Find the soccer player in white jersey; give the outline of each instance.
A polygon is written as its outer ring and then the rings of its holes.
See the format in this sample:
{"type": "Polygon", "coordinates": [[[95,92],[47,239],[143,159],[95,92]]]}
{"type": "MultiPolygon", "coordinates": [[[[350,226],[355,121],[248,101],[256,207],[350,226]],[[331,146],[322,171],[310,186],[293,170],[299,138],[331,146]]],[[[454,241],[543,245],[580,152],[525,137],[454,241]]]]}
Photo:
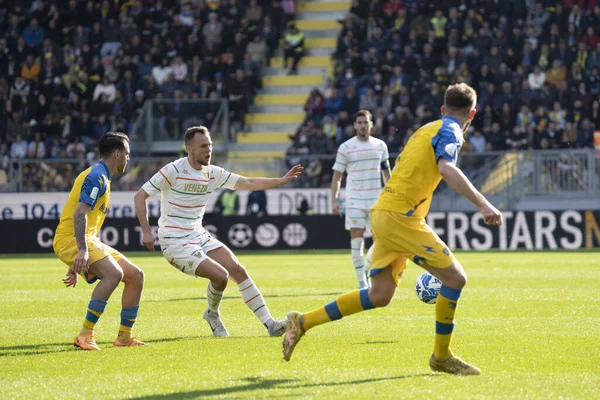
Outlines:
{"type": "Polygon", "coordinates": [[[155,239],[148,221],[147,199],[161,192],[161,215],[159,221],[158,239],[163,255],[171,265],[188,275],[206,278],[210,281],[207,290],[208,307],[203,316],[210,326],[215,336],[230,336],[220,317],[219,308],[229,278],[236,282],[244,302],[265,326],[270,336],[281,336],[285,331],[285,321],[273,320],[263,297],[246,270],[229,248],[211,236],[202,226],[202,221],[209,195],[217,188],[242,189],[254,191],[274,188],[288,183],[297,178],[304,168],[297,164],[281,178],[249,178],[234,174],[211,164],[212,142],[208,128],[201,126],[188,128],[184,136],[186,150],[188,155],[164,166],[149,181],[145,183],[135,196],[136,211],[142,230],[142,242],[150,251],[154,251],[155,239]]]}
{"type": "Polygon", "coordinates": [[[350,231],[351,241],[351,254],[356,276],[358,280],[360,289],[367,288],[368,284],[365,268],[364,253],[364,235],[365,229],[370,229],[370,210],[377,200],[383,186],[390,177],[389,155],[386,142],[370,136],[373,125],[372,114],[366,110],[360,110],[355,114],[354,125],[356,136],[341,144],[337,152],[331,185],[332,205],[332,211],[334,215],[341,215],[338,199],[343,173],[347,173],[345,196],[345,228],[350,231]]]}

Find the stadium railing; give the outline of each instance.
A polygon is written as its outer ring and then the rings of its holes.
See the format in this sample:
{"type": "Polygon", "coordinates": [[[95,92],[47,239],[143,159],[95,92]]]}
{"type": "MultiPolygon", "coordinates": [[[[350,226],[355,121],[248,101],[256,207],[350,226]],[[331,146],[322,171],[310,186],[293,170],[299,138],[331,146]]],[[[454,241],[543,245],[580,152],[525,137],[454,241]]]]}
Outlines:
{"type": "MultiPolygon", "coordinates": [[[[487,196],[500,201],[510,206],[511,202],[523,197],[545,196],[588,197],[600,195],[600,151],[590,150],[544,150],[542,151],[466,153],[459,156],[459,165],[477,188],[487,196]]],[[[70,187],[69,182],[92,163],[97,162],[84,159],[21,159],[9,161],[7,170],[8,182],[0,186],[0,191],[7,192],[56,191],[68,191],[70,187]]],[[[282,175],[293,165],[299,163],[305,166],[305,170],[300,179],[294,182],[294,186],[303,188],[320,187],[329,187],[331,179],[331,170],[335,159],[335,155],[319,155],[300,154],[283,158],[266,159],[262,162],[252,161],[243,169],[253,171],[262,176],[282,175]]],[[[126,174],[116,178],[112,184],[113,190],[136,190],[162,166],[176,158],[171,155],[158,157],[132,157],[126,174]]],[[[440,195],[433,198],[448,204],[461,196],[442,183],[436,192],[440,195]]],[[[226,155],[215,153],[212,162],[227,169],[228,165],[226,155]]],[[[397,155],[391,154],[390,161],[392,166],[397,155]]],[[[183,141],[177,140],[180,148],[183,141]]]]}
{"type": "MultiPolygon", "coordinates": [[[[462,153],[459,157],[459,165],[477,188],[496,204],[500,204],[504,208],[509,208],[524,198],[547,196],[577,197],[582,198],[600,195],[600,151],[590,149],[588,150],[546,150],[507,152],[462,153]]],[[[282,173],[295,163],[302,163],[306,169],[303,177],[295,182],[298,187],[311,187],[317,184],[322,187],[329,187],[331,171],[335,158],[333,155],[322,155],[298,154],[281,159],[279,168],[282,173]],[[320,167],[322,176],[311,178],[311,174],[315,175],[320,167]]],[[[465,209],[464,199],[442,181],[433,200],[432,207],[442,210],[465,209]]],[[[390,163],[393,167],[397,154],[390,154],[390,163]]]]}
{"type": "MultiPolygon", "coordinates": [[[[19,159],[9,163],[7,174],[8,182],[0,187],[0,192],[66,192],[70,190],[77,175],[98,161],[97,160],[77,159],[19,159]]],[[[115,177],[111,179],[111,190],[127,190],[136,191],[163,166],[177,158],[172,156],[163,157],[135,157],[130,160],[126,173],[115,177]]],[[[221,156],[215,154],[214,163],[219,164],[225,160],[221,156]]]]}
{"type": "Polygon", "coordinates": [[[172,153],[180,151],[183,145],[183,134],[188,127],[199,125],[207,126],[210,130],[213,142],[213,152],[220,154],[226,152],[230,137],[229,105],[227,99],[187,99],[183,100],[171,99],[158,99],[146,100],[141,110],[129,133],[132,142],[132,146],[138,154],[143,154],[147,156],[165,153],[172,153]]]}

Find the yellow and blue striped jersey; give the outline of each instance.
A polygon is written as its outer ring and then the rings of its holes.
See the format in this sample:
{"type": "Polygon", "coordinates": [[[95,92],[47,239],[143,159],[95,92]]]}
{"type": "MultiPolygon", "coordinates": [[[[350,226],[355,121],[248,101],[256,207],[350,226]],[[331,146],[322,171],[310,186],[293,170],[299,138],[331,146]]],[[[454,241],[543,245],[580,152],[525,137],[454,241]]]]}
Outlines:
{"type": "Polygon", "coordinates": [[[442,179],[438,167],[438,159],[444,158],[451,162],[456,162],[458,154],[463,143],[463,130],[457,120],[445,115],[442,119],[424,125],[413,134],[406,145],[395,165],[390,178],[373,209],[397,212],[410,216],[425,217],[429,210],[434,191],[442,179]]]}
{"type": "Polygon", "coordinates": [[[78,203],[81,202],[91,205],[91,209],[87,217],[87,223],[86,236],[97,236],[103,223],[108,210],[110,199],[110,175],[109,170],[105,163],[101,161],[96,165],[89,168],[79,174],[75,181],[65,205],[61,213],[60,220],[55,236],[61,238],[74,236],[74,232],[73,215],[78,203]]]}

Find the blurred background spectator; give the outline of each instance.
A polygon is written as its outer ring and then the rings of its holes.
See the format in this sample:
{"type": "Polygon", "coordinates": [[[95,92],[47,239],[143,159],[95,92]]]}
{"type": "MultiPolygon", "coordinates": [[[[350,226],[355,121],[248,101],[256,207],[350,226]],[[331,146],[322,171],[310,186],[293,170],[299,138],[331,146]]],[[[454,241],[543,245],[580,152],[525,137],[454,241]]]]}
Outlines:
{"type": "MultiPolygon", "coordinates": [[[[337,146],[353,135],[352,116],[358,109],[368,109],[374,116],[374,135],[386,141],[391,154],[400,152],[414,130],[425,123],[439,118],[444,92],[448,84],[466,82],[474,87],[478,95],[478,112],[468,134],[464,151],[474,152],[536,149],[593,148],[593,132],[600,127],[599,71],[600,57],[600,6],[594,1],[481,1],[477,0],[441,1],[354,0],[338,37],[337,50],[333,55],[323,99],[313,90],[305,104],[306,120],[298,129],[288,154],[334,154],[337,146]],[[311,147],[319,131],[325,131],[331,142],[311,147]]],[[[330,183],[326,180],[310,178],[325,187],[330,183]]],[[[311,158],[305,156],[306,164],[310,165],[311,158]]]]}
{"type": "MultiPolygon", "coordinates": [[[[84,164],[93,159],[97,139],[109,130],[130,131],[146,99],[228,98],[230,102],[231,120],[241,127],[256,90],[261,87],[261,69],[268,64],[268,58],[278,46],[283,27],[295,14],[294,1],[265,0],[189,1],[153,0],[134,1],[38,0],[11,1],[1,0],[0,5],[0,147],[4,161],[0,168],[3,178],[8,170],[8,160],[16,158],[62,158],[79,159],[84,164]]],[[[68,184],[71,177],[68,166],[77,174],[79,165],[53,163],[46,172],[36,169],[27,169],[27,189],[62,190],[63,185],[46,184],[46,180],[56,179],[68,184]]],[[[181,140],[184,122],[176,116],[176,106],[170,104],[156,109],[157,122],[172,139],[181,140]]],[[[201,122],[209,125],[213,116],[208,109],[201,122]]]]}

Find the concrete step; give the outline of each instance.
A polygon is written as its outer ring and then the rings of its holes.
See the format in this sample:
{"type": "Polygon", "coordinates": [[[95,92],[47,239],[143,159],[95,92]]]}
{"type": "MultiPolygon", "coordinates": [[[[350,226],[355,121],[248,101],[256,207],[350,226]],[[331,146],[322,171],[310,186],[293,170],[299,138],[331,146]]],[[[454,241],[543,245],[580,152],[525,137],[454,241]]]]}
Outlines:
{"type": "Polygon", "coordinates": [[[322,75],[286,75],[282,76],[267,76],[263,77],[263,87],[282,86],[293,86],[312,85],[316,85],[318,86],[323,85],[324,79],[322,75]]]}
{"type": "MultiPolygon", "coordinates": [[[[328,47],[326,48],[315,48],[305,49],[304,53],[304,57],[326,57],[330,58],[333,53],[335,53],[336,49],[335,47],[328,47]]],[[[283,49],[279,48],[274,53],[275,56],[280,57],[284,55],[283,49]]],[[[289,61],[291,64],[291,59],[289,61]]]]}
{"type": "Polygon", "coordinates": [[[240,154],[243,153],[271,152],[276,152],[279,154],[284,154],[292,143],[291,139],[287,138],[287,142],[277,142],[255,143],[243,143],[237,142],[235,148],[229,150],[240,154]]]}
{"type": "Polygon", "coordinates": [[[305,52],[305,56],[324,56],[331,57],[332,54],[336,52],[336,48],[334,47],[328,47],[326,48],[316,48],[306,49],[305,52]]]}
{"type": "Polygon", "coordinates": [[[237,145],[244,144],[262,144],[260,145],[269,144],[290,144],[290,136],[293,135],[293,132],[247,132],[245,133],[238,133],[237,138],[237,145]]]}
{"type": "Polygon", "coordinates": [[[299,104],[293,105],[280,104],[268,105],[257,105],[255,104],[250,106],[250,112],[255,113],[300,113],[304,112],[303,109],[303,105],[299,104]]]}
{"type": "Polygon", "coordinates": [[[298,123],[254,123],[246,127],[246,132],[291,132],[295,133],[298,128],[300,124],[298,123]]]}
{"type": "Polygon", "coordinates": [[[313,89],[318,86],[314,85],[303,85],[301,86],[271,86],[263,88],[261,94],[267,94],[271,95],[276,94],[303,94],[307,96],[311,91],[313,89]]]}
{"type": "MultiPolygon", "coordinates": [[[[298,65],[300,67],[329,67],[331,58],[329,55],[319,56],[315,56],[305,55],[300,61],[298,65]]],[[[283,56],[276,56],[271,59],[271,67],[283,67],[283,56]]]]}
{"type": "Polygon", "coordinates": [[[297,5],[296,10],[298,12],[316,12],[339,11],[343,11],[347,13],[350,9],[351,5],[349,1],[333,1],[329,2],[302,2],[297,5]]]}
{"type": "MultiPolygon", "coordinates": [[[[310,21],[325,20],[329,21],[333,20],[336,21],[345,19],[349,9],[349,6],[347,10],[333,11],[306,12],[298,12],[296,15],[298,20],[312,20],[310,21]]],[[[303,30],[300,27],[299,30],[303,30]]],[[[331,24],[327,26],[332,26],[331,24]]],[[[324,29],[323,27],[319,29],[324,29]]]]}
{"type": "MultiPolygon", "coordinates": [[[[245,119],[246,124],[299,124],[304,121],[306,115],[302,112],[297,113],[250,113],[246,114],[245,119]]],[[[266,130],[270,132],[270,129],[266,130]]]]}
{"type": "MultiPolygon", "coordinates": [[[[298,67],[298,75],[325,75],[327,72],[327,67],[298,67]]],[[[275,76],[288,75],[289,70],[282,67],[268,67],[263,69],[263,76],[275,76]]]]}
{"type": "Polygon", "coordinates": [[[337,31],[341,30],[342,26],[337,20],[339,18],[323,19],[312,19],[314,13],[310,13],[309,18],[301,19],[297,20],[296,24],[299,30],[303,32],[313,30],[337,30],[337,31]]]}
{"type": "Polygon", "coordinates": [[[258,106],[271,105],[304,105],[308,95],[302,94],[278,94],[272,95],[264,94],[260,94],[255,97],[254,104],[258,106]]]}
{"type": "Polygon", "coordinates": [[[308,30],[304,30],[302,31],[305,35],[306,38],[335,38],[336,42],[341,30],[341,25],[338,24],[339,28],[335,29],[328,29],[308,30]]]}

